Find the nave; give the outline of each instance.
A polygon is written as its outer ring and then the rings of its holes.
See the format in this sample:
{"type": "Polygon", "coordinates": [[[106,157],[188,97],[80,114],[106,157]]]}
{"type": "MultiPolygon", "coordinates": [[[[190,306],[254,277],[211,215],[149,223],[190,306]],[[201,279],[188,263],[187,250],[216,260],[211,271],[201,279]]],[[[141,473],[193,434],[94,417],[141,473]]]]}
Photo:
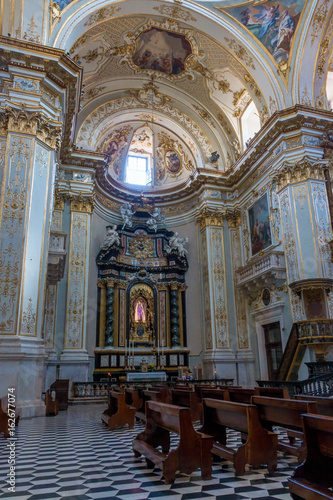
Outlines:
{"type": "MultiPolygon", "coordinates": [[[[101,412],[105,409],[103,404],[85,405],[69,406],[67,411],[60,411],[56,417],[38,417],[31,419],[22,419],[16,430],[16,492],[9,495],[5,483],[8,470],[8,452],[5,439],[0,435],[0,499],[13,500],[53,500],[63,498],[74,500],[106,499],[137,500],[160,498],[171,500],[213,499],[234,500],[258,498],[265,500],[289,500],[288,479],[292,474],[296,465],[296,458],[279,452],[278,471],[271,477],[266,468],[255,469],[247,466],[246,473],[242,476],[235,477],[234,468],[227,462],[213,462],[213,479],[202,481],[199,469],[190,475],[178,474],[174,484],[165,485],[159,469],[147,470],[145,459],[134,459],[131,442],[138,432],[143,429],[143,424],[136,422],[134,430],[123,428],[110,431],[101,421],[101,412]]],[[[176,445],[176,434],[172,442],[176,445]]],[[[234,437],[236,442],[238,437],[235,432],[234,437]]]]}

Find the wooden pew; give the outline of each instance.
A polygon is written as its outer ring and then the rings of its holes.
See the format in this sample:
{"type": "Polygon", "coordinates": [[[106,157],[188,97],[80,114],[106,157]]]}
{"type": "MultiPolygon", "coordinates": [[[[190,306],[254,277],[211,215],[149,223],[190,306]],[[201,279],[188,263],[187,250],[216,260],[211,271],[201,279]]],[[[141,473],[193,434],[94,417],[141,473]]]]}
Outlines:
{"type": "Polygon", "coordinates": [[[140,399],[139,393],[137,389],[129,388],[125,388],[125,400],[126,404],[130,406],[135,408],[137,410],[142,407],[143,401],[141,397],[140,399]]]}
{"type": "MultiPolygon", "coordinates": [[[[3,433],[5,438],[11,437],[10,436],[10,431],[13,427],[12,422],[13,424],[13,419],[11,416],[11,412],[10,410],[14,410],[11,406],[9,410],[9,413],[5,412],[2,407],[3,400],[1,398],[0,400],[0,433],[3,433]]],[[[20,418],[20,415],[17,415],[15,410],[15,426],[17,426],[19,422],[20,418]]]]}
{"type": "Polygon", "coordinates": [[[259,396],[278,398],[290,399],[290,395],[288,390],[287,388],[271,387],[256,387],[255,390],[255,394],[259,396]]]}
{"type": "Polygon", "coordinates": [[[288,480],[289,488],[292,498],[296,500],[302,499],[309,500],[324,500],[333,499],[333,491],[328,489],[333,487],[333,418],[320,415],[302,415],[305,440],[308,452],[307,457],[304,463],[296,468],[292,477],[288,480]]]}
{"type": "Polygon", "coordinates": [[[303,438],[303,431],[301,415],[305,413],[317,413],[317,406],[315,402],[299,401],[289,399],[273,398],[258,396],[252,396],[252,402],[258,409],[259,417],[262,424],[266,429],[271,430],[273,426],[283,427],[287,431],[292,431],[293,436],[301,439],[301,446],[279,440],[278,445],[278,449],[285,452],[290,453],[298,457],[299,462],[306,458],[306,447],[303,438]]]}
{"type": "Polygon", "coordinates": [[[215,440],[211,453],[233,462],[236,476],[245,473],[245,465],[248,464],[258,467],[264,463],[267,463],[268,471],[271,473],[275,471],[277,467],[277,443],[278,439],[276,434],[265,429],[260,422],[257,408],[253,405],[206,398],[203,401],[203,427],[199,430],[212,434],[215,440]],[[241,432],[245,437],[245,442],[236,450],[227,445],[227,428],[241,432]]]}
{"type": "Polygon", "coordinates": [[[201,412],[198,400],[196,395],[194,391],[190,390],[176,389],[172,389],[171,394],[172,400],[172,404],[185,407],[190,409],[192,420],[194,422],[200,419],[201,412]]]}
{"type": "Polygon", "coordinates": [[[146,390],[142,391],[142,406],[136,412],[135,417],[145,422],[146,421],[146,417],[145,413],[146,409],[146,402],[149,401],[153,401],[158,402],[167,403],[167,401],[168,393],[164,389],[160,391],[146,390]]]}
{"type": "Polygon", "coordinates": [[[225,394],[225,400],[228,400],[234,402],[240,403],[251,404],[251,397],[256,394],[255,389],[239,388],[228,388],[228,390],[225,394]]]}
{"type": "Polygon", "coordinates": [[[125,395],[126,394],[114,391],[110,391],[109,398],[109,407],[103,412],[101,417],[103,422],[107,424],[112,431],[117,425],[121,427],[128,424],[130,429],[134,428],[135,415],[136,409],[126,404],[125,399],[125,395]]]}
{"type": "Polygon", "coordinates": [[[324,415],[333,417],[333,398],[315,396],[301,395],[296,395],[295,394],[294,399],[298,400],[302,400],[311,402],[315,402],[317,405],[317,413],[321,415],[324,415]]]}
{"type": "Polygon", "coordinates": [[[145,430],[137,435],[133,442],[133,450],[136,458],[142,455],[146,457],[147,467],[151,468],[155,465],[162,469],[166,484],[170,484],[175,480],[176,472],[179,471],[186,474],[190,474],[201,467],[201,475],[203,479],[211,479],[212,463],[211,449],[214,439],[210,436],[194,430],[192,423],[190,410],[187,408],[151,401],[146,401],[146,426],[145,430]],[[176,449],[170,450],[170,431],[179,434],[179,443],[176,449]],[[161,445],[162,451],[155,449],[161,445]]]}
{"type": "Polygon", "coordinates": [[[53,400],[50,393],[50,390],[47,390],[45,394],[46,415],[46,416],[50,416],[51,414],[56,415],[58,415],[58,403],[57,399],[55,399],[53,400]]]}

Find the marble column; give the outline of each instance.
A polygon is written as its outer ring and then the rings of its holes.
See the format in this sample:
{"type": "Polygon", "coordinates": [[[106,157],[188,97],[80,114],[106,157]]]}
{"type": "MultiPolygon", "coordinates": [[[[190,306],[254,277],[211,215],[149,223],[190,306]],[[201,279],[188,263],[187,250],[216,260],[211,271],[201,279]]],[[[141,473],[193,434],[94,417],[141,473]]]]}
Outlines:
{"type": "Polygon", "coordinates": [[[46,355],[42,331],[48,251],[48,238],[51,220],[53,190],[57,151],[62,133],[70,131],[74,114],[77,110],[76,105],[80,84],[81,69],[60,50],[39,46],[33,43],[12,39],[0,40],[1,49],[7,54],[1,70],[4,84],[0,98],[0,150],[2,195],[0,201],[0,306],[1,310],[0,331],[0,363],[1,367],[0,394],[6,395],[8,388],[15,388],[16,406],[22,417],[28,417],[45,414],[45,407],[42,397],[44,386],[44,366],[46,355]],[[64,83],[59,86],[59,79],[64,83]]]}
{"type": "Polygon", "coordinates": [[[170,314],[171,336],[171,347],[175,348],[180,347],[180,343],[179,338],[180,340],[179,321],[179,314],[178,291],[178,286],[176,283],[170,285],[170,314]]]}
{"type": "Polygon", "coordinates": [[[70,381],[70,388],[72,382],[78,381],[82,382],[87,381],[88,377],[89,358],[86,348],[86,323],[88,288],[88,279],[90,244],[90,240],[91,220],[93,208],[93,197],[89,196],[75,195],[69,192],[70,206],[71,211],[70,218],[70,238],[68,260],[67,294],[66,307],[65,330],[64,348],[60,357],[61,373],[61,378],[68,378],[70,381]]]}
{"type": "Polygon", "coordinates": [[[114,280],[107,280],[106,297],[106,304],[105,327],[105,347],[113,347],[114,343],[114,336],[113,338],[114,329],[113,325],[114,321],[114,306],[113,308],[114,300],[114,280]]]}
{"type": "Polygon", "coordinates": [[[230,377],[235,378],[236,376],[234,363],[230,363],[234,358],[234,354],[230,346],[230,342],[227,298],[225,264],[224,236],[223,233],[223,216],[222,212],[215,212],[211,210],[204,209],[197,218],[200,227],[202,283],[203,295],[204,335],[205,349],[204,362],[204,377],[210,378],[219,377],[230,377]]]}

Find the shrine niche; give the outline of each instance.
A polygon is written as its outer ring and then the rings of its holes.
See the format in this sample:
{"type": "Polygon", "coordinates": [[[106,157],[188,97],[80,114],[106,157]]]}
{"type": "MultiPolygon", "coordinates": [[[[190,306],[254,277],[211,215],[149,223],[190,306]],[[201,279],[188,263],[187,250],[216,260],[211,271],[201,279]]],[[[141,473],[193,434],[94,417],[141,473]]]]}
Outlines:
{"type": "Polygon", "coordinates": [[[175,357],[178,366],[188,366],[188,353],[186,335],[186,305],[185,294],[186,290],[185,275],[188,268],[187,251],[188,238],[179,235],[164,228],[164,217],[161,210],[143,202],[135,204],[127,203],[120,209],[124,224],[106,226],[106,237],[101,243],[96,262],[98,269],[98,315],[95,370],[94,375],[96,380],[110,373],[119,376],[131,370],[139,370],[144,358],[148,363],[176,375],[175,357]]]}
{"type": "Polygon", "coordinates": [[[134,347],[141,346],[153,346],[154,342],[153,333],[154,335],[154,293],[152,287],[144,283],[138,283],[129,289],[129,319],[130,323],[129,328],[130,336],[129,341],[134,347]]]}

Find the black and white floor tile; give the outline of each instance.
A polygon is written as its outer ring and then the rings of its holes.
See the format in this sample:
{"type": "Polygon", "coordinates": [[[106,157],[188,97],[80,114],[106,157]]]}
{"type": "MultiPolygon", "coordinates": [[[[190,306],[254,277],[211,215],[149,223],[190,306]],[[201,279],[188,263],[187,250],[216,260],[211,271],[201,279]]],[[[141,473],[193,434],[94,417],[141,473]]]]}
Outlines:
{"type": "MultiPolygon", "coordinates": [[[[132,450],[131,441],[143,427],[139,422],[132,431],[126,428],[110,431],[101,421],[100,415],[104,408],[101,404],[88,405],[70,406],[67,411],[61,411],[58,416],[23,419],[16,429],[16,483],[15,492],[8,491],[7,477],[9,452],[6,439],[0,433],[0,499],[13,500],[54,500],[64,498],[71,500],[101,500],[105,499],[134,500],[152,499],[181,500],[209,499],[230,500],[258,499],[263,500],[291,500],[287,481],[297,464],[295,457],[280,453],[277,472],[270,476],[266,468],[255,469],[249,466],[244,475],[236,477],[232,465],[223,461],[213,463],[213,479],[203,481],[198,470],[190,476],[179,473],[173,485],[165,485],[159,469],[147,469],[145,458],[135,459],[132,450]]],[[[178,437],[174,436],[172,440],[174,446],[178,437]]],[[[236,441],[238,437],[236,433],[231,436],[236,441]]]]}

